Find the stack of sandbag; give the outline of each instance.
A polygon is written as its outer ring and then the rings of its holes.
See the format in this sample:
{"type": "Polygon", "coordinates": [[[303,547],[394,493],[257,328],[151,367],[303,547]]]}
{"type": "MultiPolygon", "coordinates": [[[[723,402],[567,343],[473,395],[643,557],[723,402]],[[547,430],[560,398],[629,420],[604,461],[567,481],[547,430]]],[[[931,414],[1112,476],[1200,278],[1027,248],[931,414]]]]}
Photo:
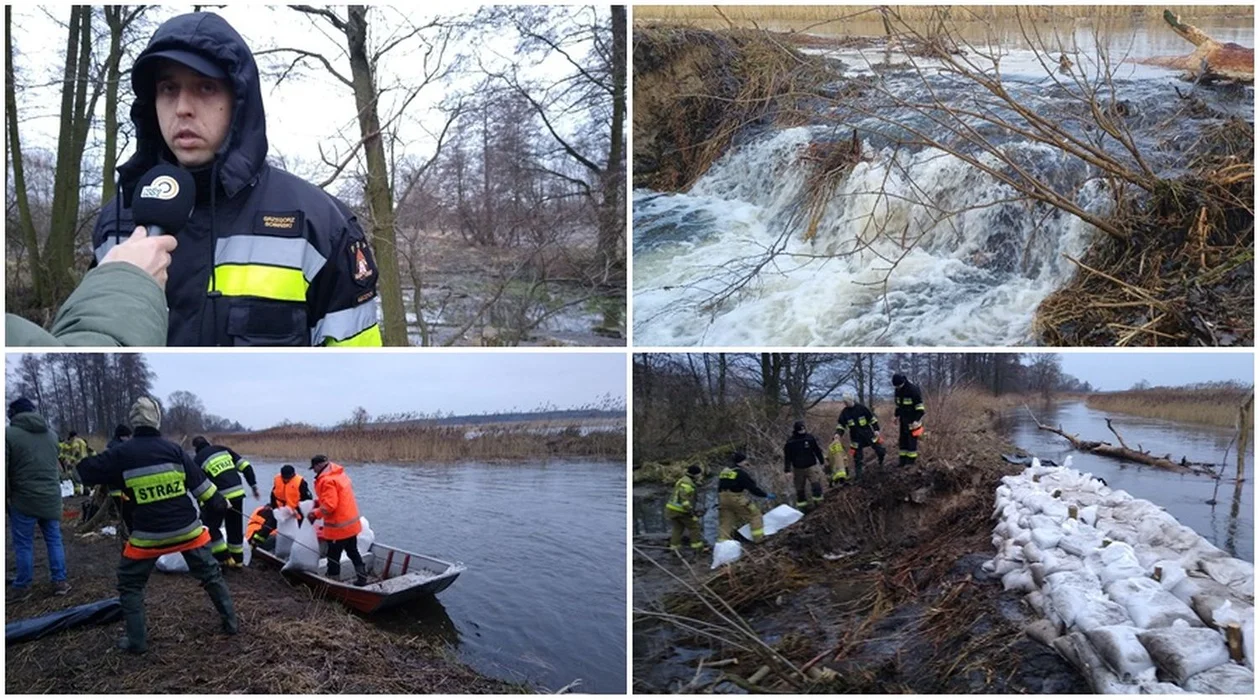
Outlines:
{"type": "MultiPolygon", "coordinates": [[[[309,501],[304,501],[299,504],[300,514],[298,518],[296,527],[290,530],[292,538],[287,560],[281,571],[301,570],[321,574],[319,542],[312,524],[304,518],[313,510],[313,503],[309,501]]],[[[279,533],[279,517],[277,516],[278,525],[277,529],[279,533]]],[[[276,539],[278,546],[280,537],[276,539]]]]}
{"type": "Polygon", "coordinates": [[[1096,692],[1112,693],[1199,692],[1253,693],[1254,565],[1232,558],[1154,504],[1110,488],[1090,475],[1071,469],[1070,458],[1064,467],[1044,467],[1036,459],[1021,475],[1004,477],[995,494],[993,544],[997,555],[983,567],[1002,582],[1005,589],[1025,593],[1028,604],[1041,619],[1028,626],[1028,635],[1051,646],[1085,674],[1096,692]],[[1233,660],[1225,637],[1230,625],[1240,628],[1242,659],[1233,660]]]}
{"type": "MultiPolygon", "coordinates": [[[[763,537],[769,537],[794,524],[804,517],[804,513],[788,505],[784,504],[776,507],[763,515],[763,537]]],[[[739,559],[742,554],[742,548],[739,542],[734,540],[729,540],[715,544],[711,569],[716,569],[739,559]]],[[[752,540],[751,525],[745,524],[737,530],[745,539],[752,540]]]]}

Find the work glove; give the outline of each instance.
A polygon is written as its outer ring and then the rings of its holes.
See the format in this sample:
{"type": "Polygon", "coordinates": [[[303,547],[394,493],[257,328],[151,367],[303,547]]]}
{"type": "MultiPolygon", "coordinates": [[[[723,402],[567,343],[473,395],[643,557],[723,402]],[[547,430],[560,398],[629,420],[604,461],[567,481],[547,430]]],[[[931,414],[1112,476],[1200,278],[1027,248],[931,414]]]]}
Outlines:
{"type": "Polygon", "coordinates": [[[316,511],[313,510],[306,516],[308,521],[313,523],[317,518],[316,511]]]}
{"type": "Polygon", "coordinates": [[[252,494],[255,500],[260,500],[260,492],[256,486],[251,486],[252,494]]]}
{"type": "Polygon", "coordinates": [[[882,435],[877,433],[874,442],[876,444],[882,444],[883,442],[882,435]]]}

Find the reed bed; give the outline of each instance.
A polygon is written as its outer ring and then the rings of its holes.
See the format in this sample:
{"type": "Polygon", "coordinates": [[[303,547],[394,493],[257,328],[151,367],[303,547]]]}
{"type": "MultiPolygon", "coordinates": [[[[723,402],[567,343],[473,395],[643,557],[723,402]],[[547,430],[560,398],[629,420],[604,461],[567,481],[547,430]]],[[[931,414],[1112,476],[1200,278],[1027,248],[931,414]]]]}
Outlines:
{"type": "Polygon", "coordinates": [[[1225,427],[1238,427],[1239,409],[1252,393],[1252,387],[1229,383],[1195,387],[1155,387],[1150,389],[1092,394],[1086,398],[1086,405],[1096,410],[1114,412],[1179,422],[1203,424],[1225,427]]]}
{"type": "Polygon", "coordinates": [[[297,458],[326,453],[335,461],[370,462],[425,462],[496,461],[543,459],[551,457],[585,457],[624,461],[626,438],[624,425],[614,430],[590,432],[584,435],[577,425],[530,425],[526,426],[438,426],[326,430],[285,428],[254,433],[221,436],[222,441],[240,452],[254,457],[297,458]]]}
{"type": "MultiPolygon", "coordinates": [[[[1014,19],[1019,16],[1036,20],[1067,19],[1110,19],[1129,18],[1158,19],[1166,8],[1186,18],[1219,17],[1251,17],[1255,14],[1253,5],[1187,6],[1069,5],[1016,6],[949,5],[951,19],[962,21],[971,18],[978,20],[995,20],[1014,19]]],[[[635,21],[729,21],[739,24],[770,21],[819,22],[845,17],[878,18],[878,6],[773,5],[714,6],[710,5],[636,5],[633,10],[635,21]]],[[[929,20],[945,6],[916,5],[912,6],[889,6],[891,10],[903,18],[912,21],[929,20]]]]}

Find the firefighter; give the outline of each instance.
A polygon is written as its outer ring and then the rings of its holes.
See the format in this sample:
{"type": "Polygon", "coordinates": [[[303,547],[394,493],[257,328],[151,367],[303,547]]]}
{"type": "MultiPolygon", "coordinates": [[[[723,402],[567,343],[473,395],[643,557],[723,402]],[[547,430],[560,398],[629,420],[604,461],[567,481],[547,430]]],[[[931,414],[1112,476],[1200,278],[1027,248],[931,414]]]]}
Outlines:
{"type": "Polygon", "coordinates": [[[896,373],[891,377],[895,392],[894,398],[896,416],[899,423],[899,466],[912,466],[918,458],[918,439],[923,433],[923,419],[926,411],[921,392],[918,386],[908,381],[904,374],[896,373]]]}
{"type": "Polygon", "coordinates": [[[243,568],[244,562],[243,504],[245,493],[242,473],[256,500],[260,498],[253,469],[249,462],[229,448],[218,445],[212,445],[202,436],[196,436],[192,443],[195,453],[194,461],[215,483],[220,493],[229,503],[229,511],[221,516],[214,513],[208,513],[205,522],[210,531],[212,541],[211,550],[215,557],[231,569],[243,568]],[[220,525],[225,526],[227,536],[225,543],[220,525]]]}
{"type": "Polygon", "coordinates": [[[65,442],[59,444],[59,455],[65,476],[73,482],[75,495],[83,495],[83,486],[76,470],[77,464],[84,458],[90,455],[92,451],[84,440],[76,432],[71,430],[65,442]]]}
{"type": "Polygon", "coordinates": [[[275,543],[274,532],[277,526],[273,507],[268,504],[263,504],[254,510],[245,529],[245,539],[251,546],[274,551],[275,543]]]}
{"type": "Polygon", "coordinates": [[[697,499],[697,483],[702,479],[702,469],[697,465],[692,465],[687,468],[687,473],[680,477],[675,484],[671,497],[665,505],[665,517],[671,524],[670,550],[676,552],[680,551],[684,529],[689,538],[692,551],[700,551],[706,547],[702,536],[697,499]]]}
{"type": "Polygon", "coordinates": [[[206,591],[220,616],[222,631],[232,635],[238,633],[238,623],[230,595],[219,566],[209,550],[210,534],[200,520],[192,498],[205,510],[223,512],[229,506],[215,486],[178,445],[162,437],[160,432],[161,412],[155,399],[142,395],[131,408],[129,416],[134,432],[131,439],[114,448],[81,461],[77,468],[85,484],[120,487],[135,504],[134,519],[135,528],[129,535],[118,569],[118,587],[123,614],[125,635],[118,643],[118,648],[130,653],[144,653],[147,649],[144,607],[144,589],[158,557],[164,554],[179,552],[187,562],[190,572],[206,591]]]}
{"type": "Polygon", "coordinates": [[[852,394],[846,394],[841,398],[844,405],[838,419],[836,429],[836,438],[842,438],[847,430],[850,445],[849,452],[853,459],[855,478],[861,478],[864,459],[864,450],[869,447],[874,451],[879,467],[883,468],[886,453],[880,432],[878,419],[869,408],[858,402],[852,394]]]}
{"type": "Polygon", "coordinates": [[[831,485],[834,486],[846,484],[849,477],[845,461],[844,452],[844,447],[839,434],[835,434],[828,448],[828,462],[827,471],[831,485]]]}
{"type": "Polygon", "coordinates": [[[315,455],[311,461],[311,469],[316,472],[315,486],[318,506],[307,515],[311,523],[318,519],[324,520],[320,538],[328,542],[326,576],[335,580],[340,576],[340,552],[345,551],[356,571],[355,586],[367,585],[367,569],[358,550],[357,537],[362,527],[351,480],[341,465],[330,462],[325,455],[315,455]]]}
{"type": "Polygon", "coordinates": [[[793,435],[784,445],[784,473],[793,473],[797,501],[796,508],[803,509],[821,503],[823,496],[822,482],[815,467],[827,463],[816,437],[806,431],[806,427],[804,421],[795,421],[793,428],[793,435]],[[808,485],[812,494],[807,495],[806,489],[808,485]]]}
{"type": "Polygon", "coordinates": [[[732,533],[745,523],[749,523],[753,542],[758,542],[765,536],[761,511],[751,501],[749,494],[762,498],[774,499],[774,494],[769,494],[762,490],[745,470],[746,457],[743,453],[737,452],[732,455],[732,465],[720,472],[718,484],[719,500],[719,521],[718,542],[731,539],[732,533]]]}
{"type": "Polygon", "coordinates": [[[311,492],[303,477],[296,475],[295,468],[291,465],[285,464],[274,480],[269,503],[272,508],[286,506],[292,509],[297,513],[299,502],[313,499],[311,492]]]}

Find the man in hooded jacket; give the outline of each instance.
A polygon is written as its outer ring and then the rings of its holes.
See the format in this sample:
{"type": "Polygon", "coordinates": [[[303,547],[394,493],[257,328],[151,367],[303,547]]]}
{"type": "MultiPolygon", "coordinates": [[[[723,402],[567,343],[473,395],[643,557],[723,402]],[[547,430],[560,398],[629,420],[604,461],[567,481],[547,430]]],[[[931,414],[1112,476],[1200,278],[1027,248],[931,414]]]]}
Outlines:
{"type": "Polygon", "coordinates": [[[19,398],[10,404],[8,411],[10,423],[6,430],[6,504],[15,556],[15,574],[6,597],[12,603],[29,597],[34,575],[34,531],[38,526],[44,539],[48,554],[49,566],[55,595],[65,595],[70,589],[60,528],[62,511],[57,438],[29,399],[19,398]]]}
{"type": "Polygon", "coordinates": [[[118,168],[118,193],[104,205],[92,238],[98,262],[114,247],[129,237],[136,225],[132,212],[133,194],[144,173],[161,162],[179,166],[192,174],[196,189],[195,205],[172,255],[165,292],[169,308],[167,344],[174,346],[380,346],[376,295],[377,269],[360,225],[345,204],[311,184],[266,163],[268,144],[258,68],[247,44],[223,18],[212,13],[196,12],[173,17],[158,28],[132,69],[133,101],[130,112],[136,135],[136,153],[118,168]]]}

